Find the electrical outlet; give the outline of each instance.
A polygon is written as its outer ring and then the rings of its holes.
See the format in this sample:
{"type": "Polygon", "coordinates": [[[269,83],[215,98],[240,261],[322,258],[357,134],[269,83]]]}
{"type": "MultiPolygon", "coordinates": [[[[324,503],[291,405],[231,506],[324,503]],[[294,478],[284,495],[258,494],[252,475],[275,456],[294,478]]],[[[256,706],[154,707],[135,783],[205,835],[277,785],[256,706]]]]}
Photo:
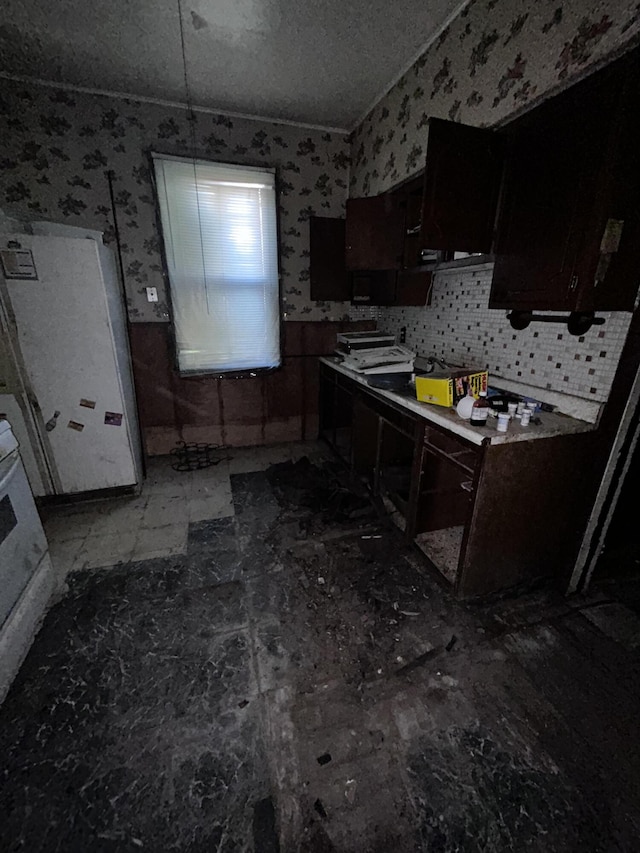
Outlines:
{"type": "Polygon", "coordinates": [[[146,287],[146,291],[147,297],[148,302],[157,302],[158,300],[157,287],[146,287]]]}

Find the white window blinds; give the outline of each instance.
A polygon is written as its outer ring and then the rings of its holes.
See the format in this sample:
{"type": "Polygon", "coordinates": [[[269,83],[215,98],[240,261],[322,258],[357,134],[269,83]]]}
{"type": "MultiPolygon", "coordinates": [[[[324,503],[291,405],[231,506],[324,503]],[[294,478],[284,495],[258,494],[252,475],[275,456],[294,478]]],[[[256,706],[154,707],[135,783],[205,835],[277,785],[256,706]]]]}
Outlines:
{"type": "Polygon", "coordinates": [[[158,196],[170,285],[179,368],[182,373],[218,372],[277,367],[280,363],[279,300],[275,187],[274,171],[153,155],[158,196]]]}

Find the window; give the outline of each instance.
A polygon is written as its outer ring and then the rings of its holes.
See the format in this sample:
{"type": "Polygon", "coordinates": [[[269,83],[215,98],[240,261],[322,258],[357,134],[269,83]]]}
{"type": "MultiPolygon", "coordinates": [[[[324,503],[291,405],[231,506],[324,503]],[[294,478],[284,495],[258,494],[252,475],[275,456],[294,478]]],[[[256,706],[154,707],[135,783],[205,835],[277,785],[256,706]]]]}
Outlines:
{"type": "Polygon", "coordinates": [[[178,363],[181,374],[220,372],[277,367],[280,363],[279,298],[275,185],[275,171],[154,155],[154,167],[171,294],[178,363]]]}

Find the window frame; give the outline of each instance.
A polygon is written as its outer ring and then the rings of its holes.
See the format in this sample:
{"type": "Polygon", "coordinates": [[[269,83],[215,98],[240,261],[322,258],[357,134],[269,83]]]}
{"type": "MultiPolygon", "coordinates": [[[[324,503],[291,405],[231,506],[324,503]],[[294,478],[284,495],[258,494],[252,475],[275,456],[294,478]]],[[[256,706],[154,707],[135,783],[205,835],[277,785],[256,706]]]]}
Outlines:
{"type": "Polygon", "coordinates": [[[159,239],[165,295],[169,313],[169,320],[172,364],[181,380],[214,378],[218,380],[252,378],[282,370],[284,365],[284,336],[283,283],[281,259],[280,186],[280,176],[279,167],[253,161],[242,161],[216,160],[202,156],[193,157],[154,148],[147,150],[147,160],[154,198],[155,224],[159,239]],[[162,223],[156,176],[153,160],[154,156],[161,158],[185,162],[252,168],[264,171],[273,169],[275,199],[277,279],[278,320],[279,338],[279,364],[273,367],[233,368],[225,371],[215,370],[182,371],[179,362],[174,316],[173,299],[167,257],[167,251],[162,223]]]}

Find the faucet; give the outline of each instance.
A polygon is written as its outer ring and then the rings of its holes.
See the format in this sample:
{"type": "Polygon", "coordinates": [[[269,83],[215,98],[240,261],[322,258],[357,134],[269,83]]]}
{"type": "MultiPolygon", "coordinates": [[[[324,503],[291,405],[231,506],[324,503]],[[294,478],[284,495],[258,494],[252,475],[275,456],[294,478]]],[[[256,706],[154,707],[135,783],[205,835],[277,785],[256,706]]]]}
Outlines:
{"type": "Polygon", "coordinates": [[[429,355],[426,360],[428,365],[433,369],[436,365],[442,369],[446,369],[448,366],[446,362],[442,359],[434,355],[429,355]]]}

